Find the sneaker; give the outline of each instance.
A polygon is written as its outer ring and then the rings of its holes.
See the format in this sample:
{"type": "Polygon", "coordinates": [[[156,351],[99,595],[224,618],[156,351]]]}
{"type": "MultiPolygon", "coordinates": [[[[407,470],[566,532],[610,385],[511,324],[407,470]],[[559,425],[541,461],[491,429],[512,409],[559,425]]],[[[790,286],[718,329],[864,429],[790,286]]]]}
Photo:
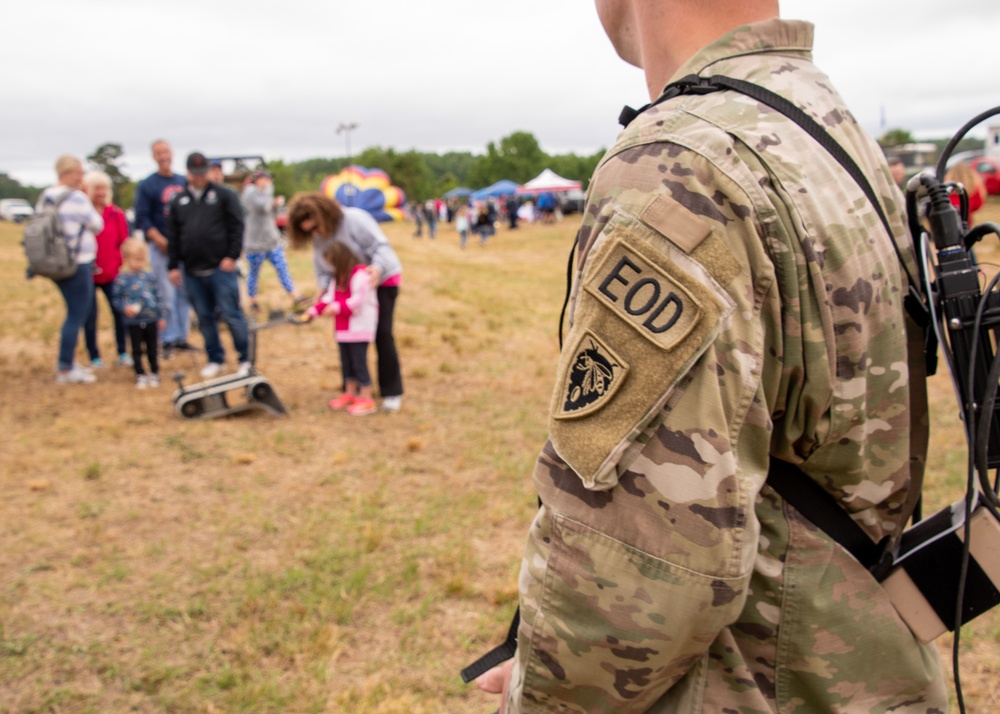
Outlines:
{"type": "Polygon", "coordinates": [[[377,407],[375,401],[371,399],[357,398],[347,409],[347,413],[353,416],[360,416],[367,415],[377,412],[377,407]]]}
{"type": "Polygon", "coordinates": [[[352,405],[358,399],[353,395],[345,393],[338,397],[329,401],[328,406],[334,410],[341,410],[346,409],[352,405]]]}
{"type": "Polygon", "coordinates": [[[401,409],[402,395],[386,397],[384,396],[381,407],[384,411],[391,412],[397,412],[401,409]]]}
{"type": "Polygon", "coordinates": [[[95,376],[90,372],[82,369],[75,365],[72,369],[65,371],[58,371],[56,377],[56,382],[60,384],[89,384],[97,381],[95,376]]]}
{"type": "Polygon", "coordinates": [[[239,363],[236,374],[239,376],[247,376],[252,372],[253,368],[252,364],[248,361],[244,361],[239,363]]]}
{"type": "Polygon", "coordinates": [[[105,366],[103,360],[99,357],[90,360],[90,365],[91,369],[103,369],[105,366]]]}
{"type": "Polygon", "coordinates": [[[121,353],[118,358],[117,365],[123,367],[130,367],[135,366],[132,357],[127,353],[121,353]]]}
{"type": "Polygon", "coordinates": [[[203,378],[210,379],[219,375],[222,369],[221,363],[209,362],[206,366],[201,369],[200,373],[203,378]]]}
{"type": "Polygon", "coordinates": [[[136,375],[136,388],[142,390],[146,389],[149,385],[149,378],[144,374],[136,375]]]}
{"type": "Polygon", "coordinates": [[[148,387],[153,388],[158,388],[161,384],[159,374],[152,374],[147,377],[146,383],[148,387]]]}

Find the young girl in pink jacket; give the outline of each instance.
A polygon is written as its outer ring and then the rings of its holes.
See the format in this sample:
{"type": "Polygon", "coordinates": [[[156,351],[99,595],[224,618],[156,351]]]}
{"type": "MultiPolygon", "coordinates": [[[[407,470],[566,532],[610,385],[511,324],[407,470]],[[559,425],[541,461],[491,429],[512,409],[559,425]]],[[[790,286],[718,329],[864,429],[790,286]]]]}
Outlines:
{"type": "Polygon", "coordinates": [[[372,382],[367,363],[368,344],[373,341],[378,320],[378,307],[376,291],[371,282],[370,274],[357,256],[343,242],[331,241],[324,251],[324,258],[333,266],[335,277],[326,291],[307,313],[311,319],[321,315],[334,315],[334,331],[339,350],[345,392],[329,402],[330,409],[345,410],[355,417],[376,412],[376,405],[372,397],[372,382]]]}

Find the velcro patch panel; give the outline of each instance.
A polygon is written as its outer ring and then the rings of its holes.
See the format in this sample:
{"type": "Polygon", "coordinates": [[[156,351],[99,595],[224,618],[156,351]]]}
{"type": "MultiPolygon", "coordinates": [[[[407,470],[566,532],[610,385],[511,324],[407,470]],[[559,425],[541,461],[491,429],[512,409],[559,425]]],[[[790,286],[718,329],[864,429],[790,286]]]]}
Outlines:
{"type": "Polygon", "coordinates": [[[663,235],[630,215],[615,215],[588,256],[567,345],[561,355],[550,414],[550,438],[555,451],[574,469],[587,489],[604,490],[617,484],[616,466],[621,455],[663,405],[671,391],[714,340],[736,305],[708,269],[689,255],[670,249],[663,235]]]}

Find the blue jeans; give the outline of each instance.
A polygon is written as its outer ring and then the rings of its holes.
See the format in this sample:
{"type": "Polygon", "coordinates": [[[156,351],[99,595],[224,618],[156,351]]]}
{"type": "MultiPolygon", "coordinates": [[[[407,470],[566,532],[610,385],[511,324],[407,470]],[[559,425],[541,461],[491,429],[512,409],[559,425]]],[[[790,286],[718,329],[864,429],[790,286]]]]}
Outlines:
{"type": "Polygon", "coordinates": [[[168,280],[168,257],[159,251],[153,244],[149,243],[149,254],[151,270],[160,292],[160,296],[167,308],[166,326],[160,335],[161,342],[164,344],[187,341],[191,305],[185,288],[176,289],[168,280]]]}
{"type": "Polygon", "coordinates": [[[58,369],[63,372],[71,369],[80,331],[90,314],[94,301],[93,263],[79,265],[76,273],[71,277],[55,282],[66,304],[67,314],[61,329],[58,359],[58,369]]]}
{"type": "Polygon", "coordinates": [[[98,311],[96,295],[98,290],[104,293],[113,316],[117,354],[121,355],[126,353],[126,347],[125,336],[126,332],[122,316],[114,306],[111,299],[113,283],[96,284],[93,295],[91,312],[84,325],[84,333],[87,350],[91,361],[100,357],[100,353],[97,340],[97,329],[98,311]]]}
{"type": "Polygon", "coordinates": [[[236,271],[228,272],[218,269],[208,275],[200,276],[183,273],[184,285],[187,295],[198,317],[199,329],[204,339],[209,362],[223,364],[225,353],[220,340],[216,318],[216,310],[221,315],[221,319],[228,325],[240,362],[248,361],[248,329],[246,320],[239,303],[239,285],[236,271]]]}

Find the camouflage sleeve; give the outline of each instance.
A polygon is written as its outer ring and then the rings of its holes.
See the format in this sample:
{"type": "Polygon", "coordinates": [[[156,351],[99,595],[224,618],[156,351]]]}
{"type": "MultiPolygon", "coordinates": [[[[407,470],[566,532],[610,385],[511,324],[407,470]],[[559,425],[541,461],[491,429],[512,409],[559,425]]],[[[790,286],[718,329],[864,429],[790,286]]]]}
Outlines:
{"type": "Polygon", "coordinates": [[[551,408],[550,437],[533,475],[543,505],[531,529],[519,581],[522,620],[507,704],[509,712],[646,712],[691,669],[706,666],[707,650],[720,631],[738,618],[756,558],[759,529],[753,506],[766,476],[770,427],[762,359],[779,313],[771,264],[762,251],[761,225],[742,185],[751,180],[734,157],[709,159],[673,143],[638,145],[608,156],[595,175],[580,236],[581,260],[575,283],[572,323],[561,359],[551,408]]]}

